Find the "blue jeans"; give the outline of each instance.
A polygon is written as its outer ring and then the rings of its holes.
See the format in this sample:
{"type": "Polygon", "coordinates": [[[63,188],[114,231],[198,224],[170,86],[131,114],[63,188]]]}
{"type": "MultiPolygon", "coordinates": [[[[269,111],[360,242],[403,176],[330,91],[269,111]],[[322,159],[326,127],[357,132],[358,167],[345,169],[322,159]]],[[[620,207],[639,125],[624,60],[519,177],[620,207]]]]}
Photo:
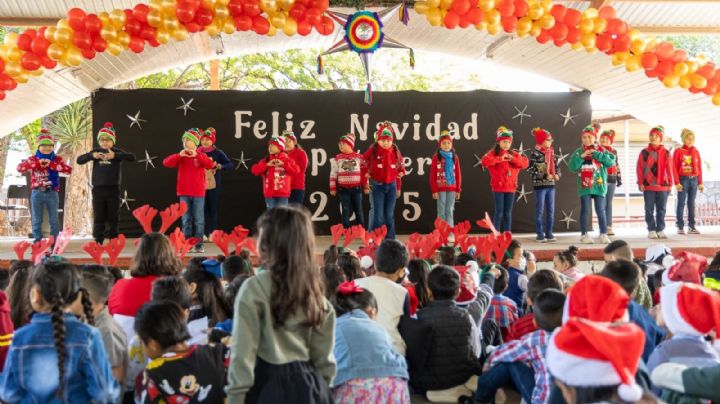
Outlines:
{"type": "Polygon", "coordinates": [[[555,187],[548,188],[535,188],[536,202],[536,214],[535,218],[536,226],[536,233],[538,238],[542,239],[546,238],[551,239],[554,237],[553,233],[554,221],[555,199],[555,187]],[[543,228],[543,223],[546,226],[543,228]]]}
{"type": "Polygon", "coordinates": [[[284,206],[288,205],[289,201],[289,198],[279,198],[275,197],[277,198],[265,198],[266,207],[268,210],[278,206],[284,206]]]}
{"type": "Polygon", "coordinates": [[[205,223],[204,234],[210,236],[213,231],[217,229],[217,221],[219,201],[219,188],[214,189],[206,191],[204,205],[204,211],[205,223]]]}
{"type": "Polygon", "coordinates": [[[648,231],[663,231],[665,227],[665,220],[666,206],[669,193],[668,191],[644,191],[645,215],[645,219],[648,231]]]}
{"type": "Polygon", "coordinates": [[[291,204],[295,204],[302,205],[304,202],[305,194],[305,190],[301,189],[294,189],[296,190],[292,190],[290,195],[288,199],[288,203],[291,204]]]}
{"type": "Polygon", "coordinates": [[[437,216],[446,222],[451,226],[454,226],[454,220],[453,215],[454,207],[456,199],[456,192],[438,192],[437,207],[437,216]]]}
{"type": "Polygon", "coordinates": [[[497,230],[502,232],[507,231],[511,231],[512,223],[512,210],[514,202],[515,193],[511,192],[509,193],[493,192],[494,202],[494,208],[493,223],[497,230]]]}
{"type": "Polygon", "coordinates": [[[520,362],[503,362],[495,365],[489,370],[481,375],[478,381],[477,389],[474,397],[476,401],[485,402],[494,402],[495,394],[497,390],[505,386],[513,384],[527,404],[532,402],[532,395],[535,385],[534,370],[524,363],[520,362]]]}
{"type": "Polygon", "coordinates": [[[606,205],[605,212],[607,226],[611,227],[613,224],[613,201],[616,189],[617,183],[607,183],[606,205]]]}
{"type": "Polygon", "coordinates": [[[353,212],[356,218],[355,222],[365,227],[364,214],[363,215],[362,198],[363,195],[361,187],[357,187],[353,188],[337,188],[337,194],[340,198],[342,223],[344,228],[350,228],[350,217],[353,212]]]}
{"type": "Polygon", "coordinates": [[[43,238],[42,227],[44,210],[47,209],[51,233],[56,239],[60,231],[60,228],[58,216],[59,196],[57,191],[53,190],[42,191],[37,189],[33,189],[31,195],[32,229],[34,240],[38,241],[43,238]]]}
{"type": "Polygon", "coordinates": [[[201,239],[198,245],[202,246],[205,213],[204,210],[204,197],[198,197],[180,196],[180,201],[187,203],[188,208],[186,212],[182,217],[182,226],[183,232],[186,238],[193,237],[201,239]],[[193,223],[194,225],[194,232],[193,229],[193,223]]]}
{"type": "Polygon", "coordinates": [[[374,213],[373,226],[370,230],[386,225],[387,229],[387,239],[395,239],[394,213],[397,195],[396,183],[383,184],[375,182],[373,186],[371,195],[374,205],[374,213]]]}
{"type": "Polygon", "coordinates": [[[678,193],[676,212],[676,223],[678,228],[683,229],[684,227],[684,216],[685,204],[687,200],[688,216],[688,224],[691,229],[695,229],[695,201],[698,190],[698,177],[681,176],[680,180],[683,190],[678,193]]]}
{"type": "Polygon", "coordinates": [[[371,179],[369,182],[370,191],[369,198],[369,205],[368,224],[367,229],[371,229],[373,228],[374,220],[374,204],[372,194],[375,182],[371,179]]]}
{"type": "Polygon", "coordinates": [[[587,233],[588,221],[588,217],[590,217],[593,201],[594,203],[595,211],[597,216],[600,229],[600,234],[607,234],[607,226],[605,214],[606,204],[606,198],[598,195],[587,195],[580,197],[581,201],[580,222],[580,230],[583,235],[587,233]]]}

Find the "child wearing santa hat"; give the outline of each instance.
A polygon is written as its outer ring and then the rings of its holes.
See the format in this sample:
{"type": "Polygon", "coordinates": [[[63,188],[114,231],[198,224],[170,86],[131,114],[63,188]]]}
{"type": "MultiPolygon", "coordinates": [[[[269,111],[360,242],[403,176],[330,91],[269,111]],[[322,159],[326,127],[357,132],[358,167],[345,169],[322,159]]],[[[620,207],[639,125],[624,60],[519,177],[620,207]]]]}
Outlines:
{"type": "Polygon", "coordinates": [[[649,131],[649,145],[641,151],[637,161],[637,178],[639,189],[643,193],[645,205],[645,217],[649,239],[666,239],[667,237],[664,232],[666,206],[669,192],[674,182],[674,176],[672,160],[670,153],[662,144],[664,137],[664,127],[656,126],[649,131]]]}
{"type": "Polygon", "coordinates": [[[289,130],[284,130],[281,135],[285,141],[285,152],[295,163],[298,168],[298,173],[292,176],[291,187],[291,193],[288,199],[288,203],[303,205],[305,194],[306,173],[308,165],[308,156],[304,149],[298,144],[298,140],[294,133],[289,130]]]}
{"type": "Polygon", "coordinates": [[[601,133],[599,142],[600,146],[612,154],[615,158],[615,163],[607,169],[607,183],[606,206],[606,219],[608,230],[608,236],[614,236],[613,225],[613,201],[615,193],[617,187],[622,185],[620,166],[617,150],[612,146],[615,138],[615,131],[611,129],[609,130],[605,130],[601,133]]]}
{"type": "Polygon", "coordinates": [[[77,164],[83,165],[91,161],[93,162],[92,175],[92,197],[94,221],[93,226],[93,237],[97,243],[102,244],[105,238],[112,239],[118,236],[119,230],[120,188],[122,177],[122,161],[131,162],[135,160],[134,154],[115,147],[116,141],[116,131],[112,123],[108,122],[98,132],[96,139],[99,146],[86,153],[81,155],[76,159],[77,164]],[[109,226],[106,233],[106,222],[109,226]]]}
{"type": "Polygon", "coordinates": [[[217,133],[214,127],[210,127],[201,132],[201,145],[199,150],[208,156],[212,161],[214,165],[212,169],[206,171],[205,215],[205,236],[209,237],[213,231],[217,229],[217,222],[221,176],[219,171],[233,168],[232,162],[222,150],[216,147],[216,141],[217,133]]]}
{"type": "Polygon", "coordinates": [[[553,140],[552,134],[547,130],[537,127],[530,132],[534,137],[537,145],[530,152],[528,171],[532,177],[534,192],[536,196],[536,213],[535,217],[536,225],[536,241],[543,243],[546,242],[553,242],[557,240],[553,233],[555,201],[555,187],[556,183],[560,178],[560,172],[558,164],[558,158],[552,146],[553,140]]]}
{"type": "Polygon", "coordinates": [[[493,222],[495,227],[501,231],[511,231],[512,223],[512,210],[518,183],[518,177],[519,171],[527,168],[529,164],[528,158],[517,151],[511,149],[513,137],[513,131],[501,125],[496,132],[496,143],[493,149],[483,156],[481,163],[490,173],[492,190],[494,198],[494,210],[493,222]]]}
{"type": "Polygon", "coordinates": [[[198,149],[202,134],[199,128],[190,128],[182,134],[183,149],[178,153],[173,154],[163,159],[163,165],[168,168],[177,168],[177,194],[181,202],[186,202],[187,210],[182,217],[182,226],[185,237],[194,237],[200,240],[195,246],[195,252],[204,252],[204,248],[202,243],[204,231],[204,207],[206,187],[206,176],[205,171],[214,167],[214,162],[198,149]]]}
{"type": "Polygon", "coordinates": [[[454,218],[453,216],[455,201],[459,199],[461,194],[461,185],[462,179],[459,159],[453,147],[453,141],[451,133],[444,129],[440,134],[438,141],[439,148],[436,154],[431,159],[429,180],[433,199],[437,199],[437,217],[443,220],[451,226],[454,226],[454,218]]]}
{"type": "Polygon", "coordinates": [[[676,222],[678,229],[678,234],[685,234],[684,225],[684,213],[686,200],[688,211],[688,234],[700,234],[695,225],[695,200],[698,190],[703,193],[704,189],[702,174],[702,161],[698,150],[694,147],[695,139],[695,133],[689,129],[683,129],[681,135],[683,146],[675,150],[673,154],[673,160],[674,180],[677,191],[676,222]]]}
{"type": "Polygon", "coordinates": [[[342,223],[345,228],[349,228],[351,214],[355,213],[356,223],[365,227],[362,199],[363,192],[368,195],[369,191],[367,176],[366,177],[367,169],[365,161],[362,155],[354,151],[355,143],[355,136],[351,132],[339,138],[338,146],[340,153],[330,160],[331,166],[329,184],[331,196],[339,196],[341,208],[342,223]]]}
{"type": "Polygon", "coordinates": [[[582,147],[576,150],[570,158],[569,167],[572,172],[578,173],[577,182],[581,205],[580,219],[581,243],[588,244],[595,243],[587,232],[588,224],[588,218],[591,213],[593,202],[598,220],[600,231],[599,243],[609,244],[606,216],[607,176],[607,169],[615,164],[614,156],[596,143],[600,126],[595,124],[585,127],[582,133],[582,147]]]}
{"type": "Polygon", "coordinates": [[[54,153],[55,141],[47,129],[42,128],[37,138],[37,149],[35,154],[21,161],[17,167],[19,173],[30,172],[31,186],[32,191],[30,200],[32,217],[32,230],[34,241],[40,241],[43,237],[42,230],[43,214],[47,208],[51,234],[56,239],[60,231],[58,212],[60,184],[60,174],[70,175],[73,169],[60,157],[54,153]]]}
{"type": "Polygon", "coordinates": [[[285,148],[285,138],[281,136],[271,138],[268,144],[268,148],[269,156],[259,161],[251,167],[252,174],[256,176],[262,176],[263,180],[263,191],[267,209],[288,204],[291,191],[292,177],[299,174],[299,169],[295,162],[284,152],[285,148]]]}

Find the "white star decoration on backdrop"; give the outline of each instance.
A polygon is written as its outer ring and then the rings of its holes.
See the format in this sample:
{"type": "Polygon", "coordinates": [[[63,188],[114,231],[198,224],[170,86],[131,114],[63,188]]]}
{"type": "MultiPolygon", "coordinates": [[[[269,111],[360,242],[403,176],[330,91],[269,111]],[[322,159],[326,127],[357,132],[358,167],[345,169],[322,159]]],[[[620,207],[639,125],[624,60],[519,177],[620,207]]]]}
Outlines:
{"type": "Polygon", "coordinates": [[[576,220],[572,218],[574,211],[571,210],[570,214],[567,214],[563,209],[562,211],[563,217],[564,218],[559,221],[567,223],[566,224],[566,229],[569,230],[572,222],[577,222],[576,220]]]}
{"type": "Polygon", "coordinates": [[[142,129],[141,122],[148,122],[145,120],[140,118],[141,110],[138,110],[134,116],[132,116],[128,114],[125,116],[130,119],[131,123],[130,124],[130,128],[131,128],[135,125],[137,125],[141,131],[142,129]]]}
{"type": "Polygon", "coordinates": [[[561,117],[564,118],[563,128],[564,127],[566,126],[568,122],[572,122],[574,126],[576,124],[574,120],[574,118],[578,116],[579,115],[573,115],[571,114],[571,110],[569,107],[566,113],[567,114],[560,114],[561,117]]]}
{"type": "Polygon", "coordinates": [[[249,170],[247,163],[248,162],[252,160],[252,158],[245,158],[244,155],[244,151],[241,151],[241,155],[239,159],[237,158],[233,158],[237,163],[235,170],[238,170],[241,166],[245,168],[247,170],[249,170]]]}
{"type": "Polygon", "coordinates": [[[156,159],[158,157],[156,156],[150,156],[150,155],[146,149],[145,152],[145,158],[137,161],[140,163],[145,163],[145,171],[149,170],[148,169],[148,166],[152,166],[152,168],[156,168],[152,160],[156,159]]]}
{"type": "Polygon", "coordinates": [[[514,106],[514,108],[517,112],[518,113],[511,118],[513,119],[520,118],[520,125],[522,126],[524,117],[525,118],[529,118],[533,116],[531,115],[526,113],[527,108],[526,104],[522,110],[521,111],[518,107],[514,106]]]}
{"type": "Polygon", "coordinates": [[[569,155],[570,154],[564,153],[563,154],[562,148],[559,148],[558,151],[559,151],[558,160],[558,166],[562,163],[564,162],[567,166],[568,164],[568,162],[566,160],[569,155]]]}
{"type": "Polygon", "coordinates": [[[519,194],[517,195],[519,195],[516,201],[517,202],[519,202],[522,198],[526,204],[528,203],[527,198],[527,196],[533,193],[532,191],[528,192],[526,192],[524,183],[521,186],[521,190],[516,192],[519,194]]]}
{"type": "Polygon", "coordinates": [[[127,190],[124,190],[123,196],[121,199],[121,203],[120,207],[125,206],[129,212],[130,209],[129,204],[129,202],[133,202],[137,200],[133,199],[132,199],[128,197],[128,195],[127,190]]]}
{"type": "Polygon", "coordinates": [[[195,110],[191,105],[194,100],[194,98],[190,99],[186,102],[182,96],[181,99],[182,105],[181,105],[175,108],[178,110],[183,110],[184,114],[186,117],[188,110],[196,111],[195,110]]]}
{"type": "Polygon", "coordinates": [[[519,147],[518,152],[523,155],[525,155],[528,150],[529,152],[529,149],[523,148],[523,142],[521,142],[519,147]]]}
{"type": "Polygon", "coordinates": [[[473,165],[473,169],[474,168],[479,166],[482,170],[484,173],[486,170],[486,169],[482,164],[482,158],[480,157],[476,154],[474,154],[474,158],[476,159],[476,163],[473,165]]]}

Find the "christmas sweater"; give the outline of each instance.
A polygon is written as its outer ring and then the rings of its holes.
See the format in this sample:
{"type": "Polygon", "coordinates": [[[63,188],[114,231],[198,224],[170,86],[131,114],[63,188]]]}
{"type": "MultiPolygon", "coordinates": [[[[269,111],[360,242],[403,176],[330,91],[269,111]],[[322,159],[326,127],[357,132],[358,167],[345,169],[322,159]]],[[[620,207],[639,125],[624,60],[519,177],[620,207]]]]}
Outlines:
{"type": "MultiPolygon", "coordinates": [[[[529,159],[529,163],[527,171],[531,176],[534,189],[551,188],[555,187],[556,183],[554,179],[547,179],[548,170],[548,166],[545,160],[545,154],[540,150],[533,148],[530,153],[529,159]]],[[[555,173],[557,176],[561,175],[558,163],[559,159],[556,153],[554,156],[555,173]]]]}
{"type": "Polygon", "coordinates": [[[516,193],[518,182],[518,177],[520,170],[528,168],[529,162],[528,158],[516,151],[507,151],[501,150],[497,156],[493,149],[483,156],[481,163],[490,173],[491,181],[491,186],[492,192],[505,193],[516,193]],[[509,153],[515,158],[507,161],[502,158],[509,153]]]}
{"type": "Polygon", "coordinates": [[[614,183],[618,186],[622,185],[620,166],[619,161],[618,154],[617,150],[611,147],[605,147],[604,149],[609,152],[612,153],[615,158],[615,164],[607,169],[607,182],[611,184],[614,183]]]}
{"type": "Polygon", "coordinates": [[[578,190],[579,196],[598,196],[605,197],[607,194],[607,169],[615,163],[614,155],[609,152],[596,146],[592,154],[592,158],[587,160],[582,157],[584,151],[583,147],[576,150],[570,158],[569,167],[570,171],[578,173],[577,180],[578,190]]]}
{"type": "Polygon", "coordinates": [[[296,146],[293,150],[286,153],[295,163],[298,168],[298,173],[292,177],[291,190],[304,190],[306,186],[305,187],[306,177],[306,172],[308,165],[308,157],[306,153],[303,149],[298,146],[296,146]]]}
{"type": "Polygon", "coordinates": [[[433,156],[430,166],[430,173],[429,178],[431,190],[432,193],[445,192],[452,192],[461,193],[462,179],[459,158],[457,154],[453,152],[453,159],[455,183],[453,184],[448,184],[447,182],[444,164],[446,160],[437,153],[433,156]]]}
{"type": "Polygon", "coordinates": [[[680,183],[680,177],[698,177],[698,185],[703,184],[702,175],[702,161],[698,150],[694,147],[681,146],[683,147],[676,149],[673,155],[674,179],[676,185],[680,183]]]}
{"type": "Polygon", "coordinates": [[[299,174],[299,168],[291,158],[286,153],[282,152],[277,154],[269,156],[255,164],[251,168],[252,175],[262,176],[263,180],[263,192],[265,198],[289,198],[291,191],[292,177],[299,174]],[[271,166],[267,163],[273,159],[277,159],[283,162],[283,166],[271,166]]]}
{"type": "Polygon", "coordinates": [[[362,155],[358,153],[353,152],[351,153],[340,153],[330,160],[331,167],[330,176],[330,191],[334,192],[339,188],[348,189],[360,187],[365,188],[368,182],[366,175],[367,170],[366,163],[362,155]]]}
{"type": "Polygon", "coordinates": [[[375,181],[381,184],[386,184],[395,183],[398,191],[401,189],[402,181],[398,176],[400,173],[405,174],[405,170],[403,158],[397,146],[393,144],[390,149],[385,150],[374,144],[364,153],[363,157],[366,161],[370,177],[375,181]]]}
{"type": "Polygon", "coordinates": [[[163,165],[168,168],[178,168],[176,192],[178,196],[197,197],[204,197],[206,192],[206,177],[205,170],[215,167],[213,161],[202,152],[197,151],[195,157],[188,157],[182,156],[178,153],[170,155],[163,160],[163,165]]]}
{"type": "Polygon", "coordinates": [[[53,181],[52,177],[57,177],[57,174],[71,174],[72,168],[60,156],[54,155],[49,164],[44,168],[40,163],[40,159],[35,156],[31,156],[21,162],[17,167],[17,171],[21,173],[30,172],[31,180],[31,188],[34,189],[44,187],[49,187],[56,191],[60,191],[59,181],[53,181]]]}
{"type": "Polygon", "coordinates": [[[670,153],[663,145],[657,147],[649,146],[642,150],[638,157],[637,166],[637,177],[639,186],[644,186],[646,191],[669,191],[674,182],[673,167],[673,162],[670,153]]]}

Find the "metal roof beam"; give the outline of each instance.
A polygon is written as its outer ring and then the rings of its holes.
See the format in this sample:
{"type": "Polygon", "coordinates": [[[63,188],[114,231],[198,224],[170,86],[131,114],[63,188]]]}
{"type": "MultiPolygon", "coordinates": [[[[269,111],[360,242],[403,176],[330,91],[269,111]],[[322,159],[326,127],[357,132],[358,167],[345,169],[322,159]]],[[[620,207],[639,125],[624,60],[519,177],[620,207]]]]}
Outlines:
{"type": "Polygon", "coordinates": [[[0,16],[0,26],[15,27],[24,27],[47,26],[52,26],[56,25],[60,18],[40,18],[30,17],[32,18],[24,17],[0,16]]]}

